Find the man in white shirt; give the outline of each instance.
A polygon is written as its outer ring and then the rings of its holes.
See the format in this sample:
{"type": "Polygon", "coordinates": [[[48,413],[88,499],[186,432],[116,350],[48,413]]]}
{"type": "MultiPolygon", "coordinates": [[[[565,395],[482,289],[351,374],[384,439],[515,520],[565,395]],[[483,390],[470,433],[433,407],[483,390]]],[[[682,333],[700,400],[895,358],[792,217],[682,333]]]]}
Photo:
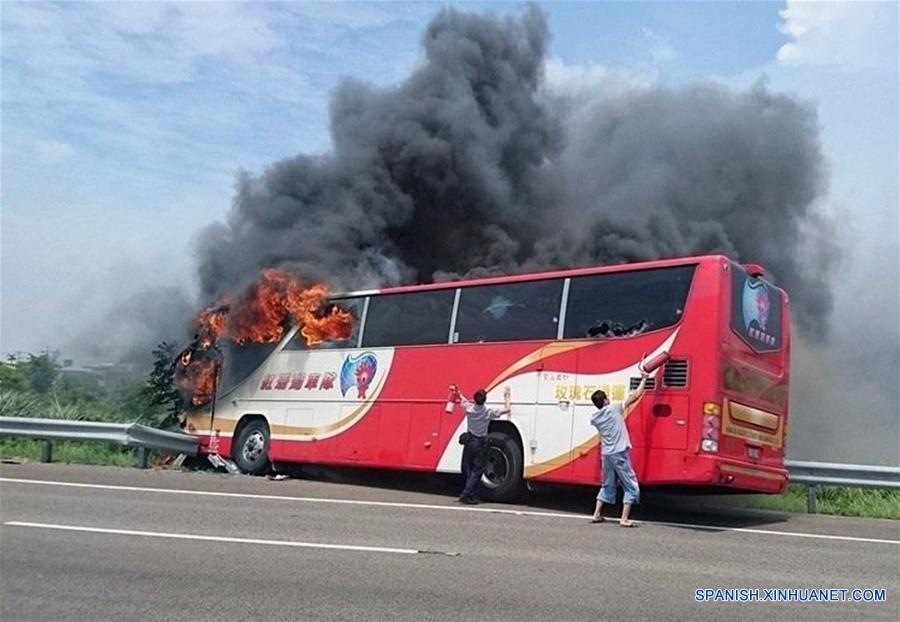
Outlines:
{"type": "Polygon", "coordinates": [[[631,443],[624,417],[625,410],[638,401],[644,392],[648,373],[642,371],[642,378],[636,390],[627,396],[624,402],[611,403],[603,390],[596,390],[590,398],[598,410],[591,418],[591,424],[596,427],[600,435],[601,445],[603,482],[596,499],[596,506],[591,522],[596,523],[604,522],[602,511],[603,504],[614,504],[616,497],[616,479],[620,481],[624,489],[623,508],[620,523],[621,527],[634,527],[638,524],[630,520],[631,507],[639,500],[640,489],[630,458],[631,443]]]}

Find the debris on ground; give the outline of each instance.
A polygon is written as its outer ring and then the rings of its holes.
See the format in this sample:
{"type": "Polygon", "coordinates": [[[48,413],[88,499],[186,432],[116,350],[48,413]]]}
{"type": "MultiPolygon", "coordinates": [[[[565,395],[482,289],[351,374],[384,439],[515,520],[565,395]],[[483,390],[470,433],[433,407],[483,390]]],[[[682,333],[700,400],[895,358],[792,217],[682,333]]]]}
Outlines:
{"type": "Polygon", "coordinates": [[[234,462],[223,458],[217,454],[209,454],[207,457],[210,463],[217,468],[224,468],[229,473],[235,475],[240,474],[240,470],[234,462]]]}

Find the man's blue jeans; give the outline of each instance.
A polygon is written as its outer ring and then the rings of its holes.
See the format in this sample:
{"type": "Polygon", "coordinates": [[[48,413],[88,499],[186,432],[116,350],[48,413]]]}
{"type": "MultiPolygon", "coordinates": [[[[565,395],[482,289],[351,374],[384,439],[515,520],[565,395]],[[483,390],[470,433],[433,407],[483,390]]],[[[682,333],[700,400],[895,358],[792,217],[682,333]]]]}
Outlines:
{"type": "Polygon", "coordinates": [[[486,459],[487,441],[486,437],[480,437],[472,435],[469,441],[464,448],[464,466],[463,470],[466,475],[466,485],[460,497],[474,497],[478,485],[484,472],[486,464],[486,459]]]}
{"type": "Polygon", "coordinates": [[[624,489],[624,503],[631,504],[638,502],[640,494],[640,488],[630,460],[630,450],[602,456],[602,470],[603,482],[596,499],[607,504],[614,504],[616,499],[616,479],[620,481],[624,489]]]}

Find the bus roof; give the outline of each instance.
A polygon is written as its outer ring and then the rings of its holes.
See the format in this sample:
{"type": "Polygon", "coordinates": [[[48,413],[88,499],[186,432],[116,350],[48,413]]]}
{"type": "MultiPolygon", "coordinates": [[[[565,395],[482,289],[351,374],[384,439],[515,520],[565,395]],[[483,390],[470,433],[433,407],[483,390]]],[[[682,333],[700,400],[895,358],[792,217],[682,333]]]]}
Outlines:
{"type": "Polygon", "coordinates": [[[556,278],[563,278],[595,274],[678,266],[710,261],[732,261],[724,255],[703,255],[695,256],[598,266],[561,270],[537,272],[469,279],[461,279],[436,283],[406,285],[387,288],[336,293],[330,297],[337,298],[364,296],[379,294],[389,294],[447,289],[452,289],[463,286],[473,286],[509,283],[556,278]]]}

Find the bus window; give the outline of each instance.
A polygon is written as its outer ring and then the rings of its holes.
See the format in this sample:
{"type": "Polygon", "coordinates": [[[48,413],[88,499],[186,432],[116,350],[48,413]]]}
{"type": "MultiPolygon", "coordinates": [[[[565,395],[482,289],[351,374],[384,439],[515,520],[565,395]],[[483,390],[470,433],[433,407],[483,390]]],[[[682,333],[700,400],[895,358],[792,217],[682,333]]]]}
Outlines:
{"type": "Polygon", "coordinates": [[[780,290],[757,278],[751,276],[740,266],[732,263],[732,327],[736,333],[757,352],[778,350],[781,346],[781,316],[782,302],[780,290]]]}
{"type": "Polygon", "coordinates": [[[455,293],[454,289],[374,296],[370,299],[362,345],[368,347],[413,345],[447,343],[451,314],[455,293]]]}
{"type": "Polygon", "coordinates": [[[357,346],[361,318],[365,301],[365,297],[356,297],[356,298],[334,299],[332,303],[341,309],[352,312],[355,319],[353,325],[352,332],[348,339],[344,340],[327,340],[313,347],[308,346],[306,340],[299,330],[284,347],[283,351],[295,350],[352,348],[357,346]]]}
{"type": "Polygon", "coordinates": [[[222,365],[217,382],[217,395],[223,395],[231,390],[250,375],[254,371],[261,366],[277,347],[277,343],[254,343],[238,344],[229,340],[221,340],[219,347],[222,353],[222,365]]]}
{"type": "Polygon", "coordinates": [[[462,288],[453,341],[462,343],[506,341],[536,339],[555,339],[557,334],[563,279],[462,288]]]}
{"type": "Polygon", "coordinates": [[[688,291],[694,271],[694,265],[576,277],[571,278],[566,314],[564,338],[604,337],[627,336],[676,324],[681,319],[688,291]]]}

